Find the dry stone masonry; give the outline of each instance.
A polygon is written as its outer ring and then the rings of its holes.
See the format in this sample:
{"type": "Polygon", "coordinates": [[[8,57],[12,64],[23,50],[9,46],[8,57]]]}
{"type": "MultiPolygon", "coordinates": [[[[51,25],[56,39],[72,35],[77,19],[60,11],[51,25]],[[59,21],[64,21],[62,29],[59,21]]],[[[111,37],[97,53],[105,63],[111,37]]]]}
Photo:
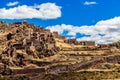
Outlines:
{"type": "Polygon", "coordinates": [[[5,23],[6,22],[1,22],[0,28],[2,36],[1,34],[0,37],[0,43],[1,41],[0,46],[1,50],[0,57],[1,55],[0,62],[1,63],[0,65],[4,64],[6,67],[9,66],[21,66],[21,67],[25,65],[27,65],[24,61],[29,58],[27,57],[30,56],[37,59],[45,57],[47,57],[51,56],[55,54],[60,50],[58,49],[60,48],[56,47],[54,38],[51,32],[47,29],[42,29],[44,28],[37,26],[32,25],[34,24],[28,24],[27,21],[22,21],[24,22],[17,22],[9,24],[5,23]]]}

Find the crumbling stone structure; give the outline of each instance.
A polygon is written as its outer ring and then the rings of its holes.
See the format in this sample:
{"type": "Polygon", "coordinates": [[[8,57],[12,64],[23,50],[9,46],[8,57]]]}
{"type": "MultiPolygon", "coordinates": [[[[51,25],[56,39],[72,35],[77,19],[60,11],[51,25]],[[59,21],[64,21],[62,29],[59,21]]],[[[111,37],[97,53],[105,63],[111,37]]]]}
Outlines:
{"type": "Polygon", "coordinates": [[[120,49],[120,41],[116,42],[108,44],[108,47],[115,47],[119,49],[120,49]]]}
{"type": "Polygon", "coordinates": [[[0,40],[1,42],[6,40],[6,38],[7,40],[6,35],[0,35],[0,40]]]}
{"type": "Polygon", "coordinates": [[[68,39],[63,41],[65,42],[65,43],[77,45],[88,46],[95,46],[95,42],[93,41],[78,41],[75,39],[68,39]]]}
{"type": "Polygon", "coordinates": [[[65,43],[72,44],[76,44],[77,43],[76,39],[68,39],[64,41],[65,43]]]}
{"type": "Polygon", "coordinates": [[[58,37],[58,32],[53,32],[52,35],[53,33],[54,37],[58,37]]]}
{"type": "Polygon", "coordinates": [[[90,46],[95,46],[95,42],[93,41],[79,41],[75,44],[77,45],[90,46]]]}
{"type": "Polygon", "coordinates": [[[61,36],[57,33],[59,32],[54,32],[52,33],[55,38],[59,38],[60,39],[65,40],[68,39],[64,36],[61,36]]]}
{"type": "Polygon", "coordinates": [[[5,46],[2,52],[2,58],[0,60],[2,63],[8,66],[22,66],[26,65],[24,61],[25,60],[27,56],[32,56],[34,58],[41,58],[51,56],[55,54],[59,51],[59,48],[54,44],[56,44],[52,33],[51,33],[49,29],[44,29],[40,27],[34,26],[34,24],[28,24],[27,21],[23,21],[25,22],[19,22],[13,23],[8,25],[9,29],[9,30],[6,29],[8,28],[4,28],[8,31],[7,33],[5,36],[1,35],[1,39],[3,39],[4,36],[6,40],[2,40],[4,42],[4,46],[5,46]]]}
{"type": "Polygon", "coordinates": [[[108,47],[108,45],[106,44],[99,44],[96,46],[100,49],[107,49],[108,47]]]}

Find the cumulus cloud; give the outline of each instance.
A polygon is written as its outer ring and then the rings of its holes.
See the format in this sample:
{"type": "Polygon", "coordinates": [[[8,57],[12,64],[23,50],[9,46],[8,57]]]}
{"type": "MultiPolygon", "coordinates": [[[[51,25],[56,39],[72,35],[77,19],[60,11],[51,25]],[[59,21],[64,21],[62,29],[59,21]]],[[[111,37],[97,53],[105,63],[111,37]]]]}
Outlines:
{"type": "Polygon", "coordinates": [[[93,1],[91,2],[86,1],[85,0],[84,5],[93,5],[98,3],[93,1]]]}
{"type": "Polygon", "coordinates": [[[109,43],[114,42],[120,40],[120,17],[116,17],[106,20],[102,20],[98,22],[94,25],[88,26],[80,26],[68,25],[64,24],[52,26],[48,26],[47,29],[50,29],[53,33],[53,31],[57,31],[58,33],[62,35],[65,30],[66,30],[69,32],[65,35],[68,36],[75,37],[78,39],[76,40],[83,40],[96,41],[96,43],[109,43]],[[76,37],[77,36],[77,35],[78,33],[84,35],[88,35],[90,36],[76,37]]]}
{"type": "Polygon", "coordinates": [[[7,9],[5,8],[0,8],[0,18],[3,19],[26,19],[26,18],[30,19],[34,18],[45,19],[55,19],[61,17],[61,7],[56,5],[55,3],[43,3],[43,4],[31,6],[23,5],[16,7],[7,9]]]}
{"type": "Polygon", "coordinates": [[[14,2],[11,2],[7,3],[7,6],[14,6],[20,3],[17,1],[14,2]]]}

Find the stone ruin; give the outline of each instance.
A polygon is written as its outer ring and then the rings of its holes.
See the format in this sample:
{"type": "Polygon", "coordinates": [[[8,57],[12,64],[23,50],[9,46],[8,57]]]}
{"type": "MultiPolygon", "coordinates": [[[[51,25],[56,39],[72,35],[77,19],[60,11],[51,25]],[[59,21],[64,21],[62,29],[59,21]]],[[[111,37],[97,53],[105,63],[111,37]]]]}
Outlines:
{"type": "Polygon", "coordinates": [[[64,36],[61,36],[57,33],[59,32],[54,32],[52,33],[55,38],[59,38],[60,39],[65,40],[68,39],[64,36]]]}
{"type": "MultiPolygon", "coordinates": [[[[64,42],[65,43],[69,44],[78,45],[89,47],[90,46],[95,48],[93,49],[108,49],[110,47],[115,47],[120,48],[120,43],[118,42],[119,43],[106,44],[97,44],[97,47],[96,44],[94,41],[85,41],[87,40],[78,41],[74,38],[72,39],[68,39],[64,36],[61,36],[57,33],[59,32],[54,32],[52,33],[55,38],[62,39],[64,42]]],[[[89,50],[89,49],[88,48],[88,50],[89,50]]]]}
{"type": "Polygon", "coordinates": [[[88,46],[95,46],[95,42],[93,41],[78,41],[75,39],[68,39],[64,40],[65,43],[77,45],[88,46]]]}
{"type": "Polygon", "coordinates": [[[110,47],[106,44],[99,44],[96,46],[100,49],[108,49],[110,47]]]}
{"type": "Polygon", "coordinates": [[[64,41],[65,43],[72,44],[76,44],[77,40],[76,42],[76,39],[68,39],[64,41]]]}
{"type": "Polygon", "coordinates": [[[28,24],[25,20],[24,22],[20,22],[9,24],[9,29],[7,33],[3,37],[1,34],[0,39],[2,42],[1,44],[0,42],[0,46],[2,46],[3,50],[0,56],[1,56],[0,61],[0,63],[2,63],[7,66],[21,66],[21,67],[25,65],[26,65],[24,61],[26,60],[28,56],[32,56],[32,57],[37,59],[45,57],[47,57],[51,56],[55,54],[59,51],[59,48],[54,44],[56,44],[53,36],[51,32],[49,31],[51,30],[41,28],[41,27],[34,26],[33,24],[28,24]],[[5,40],[2,40],[3,39],[5,40]]]}
{"type": "Polygon", "coordinates": [[[93,41],[78,41],[75,39],[68,39],[64,36],[61,36],[57,33],[59,32],[54,32],[52,33],[55,38],[62,39],[65,43],[70,44],[78,45],[87,46],[95,46],[95,42],[93,41]]]}
{"type": "Polygon", "coordinates": [[[108,47],[115,47],[119,49],[120,49],[120,41],[119,41],[112,43],[108,44],[108,47]]]}

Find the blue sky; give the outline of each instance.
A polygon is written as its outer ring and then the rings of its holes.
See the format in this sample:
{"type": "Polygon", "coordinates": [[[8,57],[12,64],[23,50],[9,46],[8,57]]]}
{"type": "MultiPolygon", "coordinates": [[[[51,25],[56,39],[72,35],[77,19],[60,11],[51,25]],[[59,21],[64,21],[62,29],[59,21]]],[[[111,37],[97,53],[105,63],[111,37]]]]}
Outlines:
{"type": "Polygon", "coordinates": [[[30,23],[34,23],[35,25],[39,25],[45,28],[48,28],[52,30],[50,31],[58,31],[60,35],[63,35],[68,37],[69,38],[77,38],[77,40],[85,40],[96,41],[96,43],[107,43],[116,41],[120,40],[119,32],[120,30],[120,9],[119,11],[120,5],[120,0],[3,0],[0,4],[0,20],[7,22],[14,22],[26,20],[30,23]]]}

